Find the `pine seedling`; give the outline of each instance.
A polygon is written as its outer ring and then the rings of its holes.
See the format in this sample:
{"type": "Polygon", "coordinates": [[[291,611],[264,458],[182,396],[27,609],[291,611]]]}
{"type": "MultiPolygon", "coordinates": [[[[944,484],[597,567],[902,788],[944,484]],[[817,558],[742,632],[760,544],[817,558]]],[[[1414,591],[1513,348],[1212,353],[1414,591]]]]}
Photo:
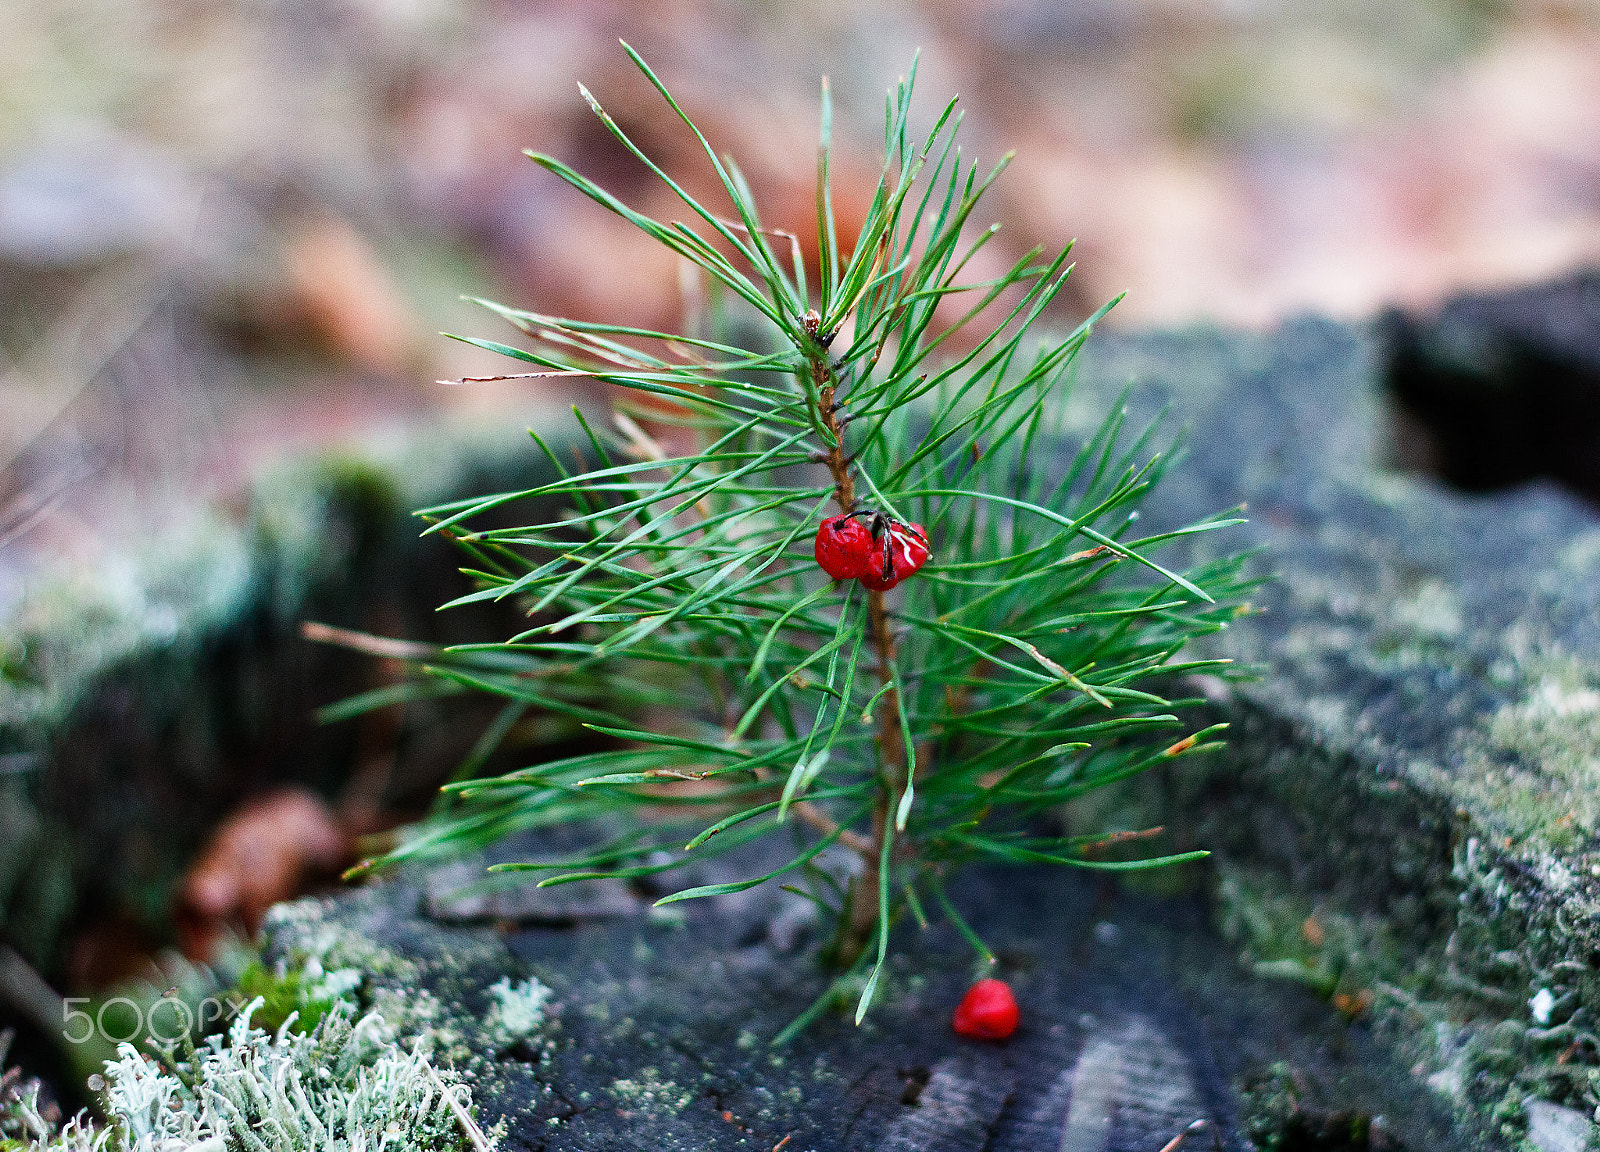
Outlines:
{"type": "Polygon", "coordinates": [[[1065,337],[1041,337],[1034,328],[1069,277],[1068,252],[1031,251],[994,277],[962,279],[998,226],[973,230],[973,210],[1010,158],[986,172],[962,156],[954,100],[919,142],[911,132],[914,69],[888,96],[882,175],[855,240],[839,235],[831,193],[831,107],[824,82],[816,195],[816,265],[808,267],[797,238],[765,226],[735,161],[719,155],[643,60],[628,54],[701,146],[726,203],[706,205],[655,164],[584,88],[602,124],[683,202],[682,220],[651,219],[552,156],[529,153],[537,164],[669,248],[702,275],[727,324],[678,334],[560,318],[484,302],[525,336],[521,344],[468,340],[528,365],[519,378],[589,377],[621,387],[614,436],[582,421],[588,456],[575,462],[534,436],[559,478],[538,488],[452,502],[421,514],[471,555],[474,590],[453,603],[512,600],[528,614],[527,629],[502,642],[461,646],[427,666],[437,680],[505,698],[490,744],[530,708],[572,717],[612,743],[604,750],[448,785],[443,802],[386,863],[479,848],[516,829],[575,821],[622,823],[622,833],[569,859],[497,865],[542,875],[541,884],[657,875],[769,836],[796,846],[783,864],[759,876],[671,892],[660,904],[743,890],[768,881],[804,884],[835,926],[826,954],[859,987],[858,1024],[872,1002],[898,915],[938,908],[984,959],[994,959],[946,893],[950,871],[975,858],[1118,870],[1194,859],[1200,851],[1128,862],[1092,852],[1096,838],[1061,835],[1047,817],[1075,799],[1156,765],[1213,748],[1219,724],[1173,739],[1182,724],[1161,686],[1221,662],[1183,658],[1187,642],[1225,627],[1246,584],[1237,556],[1175,571],[1158,558],[1166,545],[1241,521],[1229,514],[1141,539],[1136,509],[1171,461],[1150,447],[1155,430],[1126,437],[1119,408],[1075,454],[1065,451],[1063,380],[1101,310],[1065,337]],[[818,863],[824,853],[859,858],[842,885],[818,863]],[[493,527],[521,506],[557,510],[524,527],[493,527]],[[640,422],[672,429],[669,454],[640,422]]]}

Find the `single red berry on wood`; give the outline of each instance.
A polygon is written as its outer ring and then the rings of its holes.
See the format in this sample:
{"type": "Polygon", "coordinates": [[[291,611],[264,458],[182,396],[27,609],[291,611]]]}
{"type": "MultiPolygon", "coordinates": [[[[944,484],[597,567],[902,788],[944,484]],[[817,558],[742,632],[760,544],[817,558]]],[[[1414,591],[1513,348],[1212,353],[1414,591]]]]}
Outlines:
{"type": "Polygon", "coordinates": [[[860,576],[867,566],[874,543],[871,532],[853,515],[844,514],[824,519],[818,529],[814,547],[814,555],[819,566],[833,579],[848,579],[860,576]]]}
{"type": "Polygon", "coordinates": [[[1019,1021],[1019,1009],[1009,986],[999,979],[987,978],[977,982],[967,992],[954,1012],[952,1023],[955,1031],[966,1038],[998,1040],[1008,1038],[1017,1028],[1019,1021]]]}
{"type": "Polygon", "coordinates": [[[920,524],[908,524],[897,521],[886,521],[872,539],[872,553],[865,569],[858,577],[863,585],[871,590],[882,591],[891,589],[922,567],[931,556],[926,534],[920,524]]]}

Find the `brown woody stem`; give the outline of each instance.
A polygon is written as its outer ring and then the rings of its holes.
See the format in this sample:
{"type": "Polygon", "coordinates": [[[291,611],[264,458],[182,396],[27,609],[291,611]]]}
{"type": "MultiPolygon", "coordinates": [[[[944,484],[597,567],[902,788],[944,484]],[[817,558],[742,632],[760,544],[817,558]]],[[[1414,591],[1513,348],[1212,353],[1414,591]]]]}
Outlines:
{"type": "MultiPolygon", "coordinates": [[[[851,887],[835,960],[842,965],[851,964],[870,943],[879,919],[880,860],[891,812],[898,801],[906,771],[906,753],[900,725],[900,702],[897,688],[892,685],[895,643],[881,591],[868,590],[868,617],[881,685],[887,686],[881,706],[878,737],[879,769],[870,843],[856,835],[856,847],[864,862],[864,870],[851,887]]],[[[852,461],[845,450],[842,420],[836,398],[838,381],[824,351],[819,348],[807,354],[818,399],[817,416],[832,440],[825,458],[835,485],[835,498],[842,514],[853,511],[856,491],[850,469],[852,461]]]]}

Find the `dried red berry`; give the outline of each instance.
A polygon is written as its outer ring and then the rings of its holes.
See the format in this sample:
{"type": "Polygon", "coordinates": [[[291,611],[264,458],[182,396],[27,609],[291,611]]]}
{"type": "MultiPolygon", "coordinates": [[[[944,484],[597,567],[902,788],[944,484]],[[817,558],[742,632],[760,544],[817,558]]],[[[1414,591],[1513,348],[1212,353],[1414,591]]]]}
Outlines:
{"type": "Polygon", "coordinates": [[[871,557],[864,570],[857,575],[861,583],[870,590],[882,591],[890,589],[914,573],[926,563],[930,555],[926,534],[921,525],[884,519],[874,525],[871,557]]]}
{"type": "Polygon", "coordinates": [[[1010,1036],[1017,1028],[1019,1021],[1019,1009],[1009,986],[999,979],[987,978],[977,982],[967,992],[954,1012],[952,1023],[955,1031],[962,1036],[976,1039],[999,1040],[1010,1036]]]}
{"type": "Polygon", "coordinates": [[[819,527],[815,541],[814,552],[817,563],[833,579],[848,579],[858,577],[865,570],[874,546],[872,533],[850,513],[824,519],[819,527]]]}

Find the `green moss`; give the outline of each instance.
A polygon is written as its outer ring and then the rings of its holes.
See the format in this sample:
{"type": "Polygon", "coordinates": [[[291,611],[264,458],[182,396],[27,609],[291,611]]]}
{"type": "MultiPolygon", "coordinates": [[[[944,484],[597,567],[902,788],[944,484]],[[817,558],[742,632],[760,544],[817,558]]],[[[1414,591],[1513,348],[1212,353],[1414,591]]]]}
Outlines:
{"type": "Polygon", "coordinates": [[[1556,655],[1531,659],[1519,670],[1525,686],[1519,699],[1498,708],[1460,742],[1462,767],[1457,778],[1468,799],[1512,837],[1534,841],[1549,850],[1570,851],[1590,842],[1600,831],[1600,668],[1587,661],[1556,655]]]}
{"type": "Polygon", "coordinates": [[[1298,894],[1284,890],[1270,873],[1224,861],[1219,864],[1215,898],[1219,924],[1224,936],[1241,949],[1242,959],[1264,978],[1289,980],[1309,987],[1353,1016],[1365,1011],[1387,979],[1408,983],[1406,954],[1379,916],[1355,917],[1326,902],[1315,903],[1298,894]]]}
{"type": "Polygon", "coordinates": [[[313,589],[346,571],[369,567],[393,540],[407,510],[399,476],[383,462],[361,453],[333,451],[310,464],[267,474],[258,484],[251,511],[257,563],[276,617],[288,621],[301,609],[313,589]]]}
{"type": "Polygon", "coordinates": [[[301,1032],[313,1030],[328,1011],[360,983],[359,973],[352,969],[340,969],[328,974],[314,957],[302,968],[270,970],[259,961],[253,963],[241,974],[236,988],[245,1001],[261,1000],[255,1019],[263,1027],[274,1032],[295,1017],[291,1030],[301,1032]]]}
{"type": "Polygon", "coordinates": [[[1368,1148],[1399,1150],[1398,1143],[1384,1139],[1381,1119],[1359,1111],[1325,1109],[1317,1106],[1305,1083],[1288,1064],[1277,1063],[1245,1085],[1241,1093],[1242,1127],[1259,1152],[1306,1152],[1317,1148],[1329,1152],[1366,1152],[1368,1148]]]}
{"type": "Polygon", "coordinates": [[[1314,900],[1291,888],[1271,869],[1220,862],[1216,902],[1221,927],[1262,977],[1295,980],[1330,998],[1345,1011],[1365,1013],[1403,1067],[1472,1122],[1514,1142],[1522,1130],[1523,1101],[1536,1098],[1591,1114],[1600,1103],[1600,1048],[1593,1022],[1600,1003],[1600,974],[1575,957],[1596,946],[1591,905],[1586,898],[1566,905],[1542,903],[1528,894],[1529,867],[1470,836],[1457,849],[1453,878],[1457,915],[1453,930],[1443,937],[1410,937],[1394,932],[1395,917],[1354,913],[1327,896],[1314,900]]]}

